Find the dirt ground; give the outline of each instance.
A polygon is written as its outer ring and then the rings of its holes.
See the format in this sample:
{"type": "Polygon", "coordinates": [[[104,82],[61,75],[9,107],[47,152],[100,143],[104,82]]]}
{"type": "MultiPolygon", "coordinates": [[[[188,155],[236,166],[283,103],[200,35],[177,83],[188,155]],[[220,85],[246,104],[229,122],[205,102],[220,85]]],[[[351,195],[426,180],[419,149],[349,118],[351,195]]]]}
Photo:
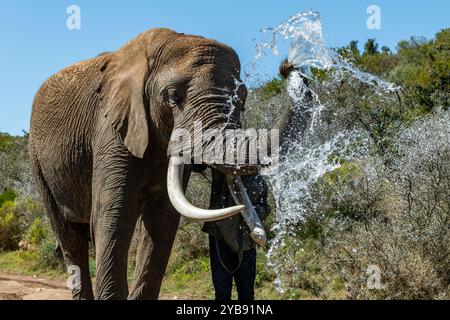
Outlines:
{"type": "MultiPolygon", "coordinates": [[[[24,276],[5,273],[0,273],[0,300],[71,300],[71,295],[70,290],[68,290],[63,282],[31,276],[24,276]]],[[[197,299],[193,296],[160,295],[159,299],[164,300],[174,300],[197,299]]]]}
{"type": "Polygon", "coordinates": [[[53,280],[45,279],[34,277],[0,273],[0,300],[66,300],[71,299],[71,294],[69,290],[65,288],[64,283],[53,280]]]}

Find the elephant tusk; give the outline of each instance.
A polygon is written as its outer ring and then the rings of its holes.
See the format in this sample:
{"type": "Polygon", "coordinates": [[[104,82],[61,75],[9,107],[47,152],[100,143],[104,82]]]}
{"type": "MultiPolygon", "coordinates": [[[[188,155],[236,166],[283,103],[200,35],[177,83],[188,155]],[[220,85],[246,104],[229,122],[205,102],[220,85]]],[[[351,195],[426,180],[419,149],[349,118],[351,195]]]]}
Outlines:
{"type": "Polygon", "coordinates": [[[245,205],[245,209],[242,213],[242,217],[243,217],[250,230],[250,235],[255,243],[262,246],[266,243],[266,234],[262,223],[247,193],[241,178],[242,177],[226,175],[227,183],[230,191],[236,203],[242,203],[245,205]]]}
{"type": "Polygon", "coordinates": [[[230,217],[239,213],[245,209],[244,205],[238,205],[231,207],[221,209],[209,210],[196,207],[189,203],[184,194],[183,187],[183,177],[184,165],[179,158],[172,156],[169,161],[167,177],[167,187],[170,200],[174,208],[182,215],[188,218],[200,221],[215,221],[230,217]]]}

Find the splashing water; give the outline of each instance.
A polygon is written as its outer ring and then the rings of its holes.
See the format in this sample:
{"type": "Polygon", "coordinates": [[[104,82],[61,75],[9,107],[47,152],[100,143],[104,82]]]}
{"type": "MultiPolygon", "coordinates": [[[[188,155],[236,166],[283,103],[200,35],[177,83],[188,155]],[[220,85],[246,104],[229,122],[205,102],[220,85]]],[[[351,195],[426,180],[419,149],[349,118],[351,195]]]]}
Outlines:
{"type": "Polygon", "coordinates": [[[240,80],[233,77],[234,84],[234,88],[232,94],[228,96],[227,104],[231,107],[230,108],[227,115],[227,120],[225,125],[229,123],[232,115],[233,115],[235,108],[235,102],[240,99],[239,96],[238,92],[240,88],[244,85],[244,82],[240,80]]]}
{"type": "Polygon", "coordinates": [[[295,15],[275,28],[266,28],[261,30],[265,39],[256,45],[256,53],[246,76],[246,82],[257,76],[256,68],[269,49],[275,55],[279,55],[278,40],[291,40],[287,60],[297,68],[289,76],[286,89],[294,108],[303,106],[306,92],[311,92],[314,102],[311,108],[311,118],[308,130],[304,131],[301,141],[290,145],[286,155],[281,162],[278,172],[268,177],[272,187],[276,205],[276,223],[271,227],[275,235],[268,251],[268,263],[270,268],[274,270],[277,276],[275,284],[279,292],[284,292],[283,284],[280,275],[282,263],[294,259],[283,248],[287,239],[296,242],[295,237],[288,237],[295,232],[298,224],[303,222],[315,205],[313,187],[325,174],[336,169],[344,162],[368,157],[372,142],[367,132],[355,129],[349,130],[338,125],[331,125],[322,119],[322,113],[328,106],[321,103],[318,95],[306,86],[302,78],[312,78],[311,68],[326,70],[331,76],[330,83],[337,83],[346,76],[370,86],[376,94],[381,95],[395,91],[399,88],[375,76],[360,70],[344,59],[335,51],[325,47],[322,26],[319,13],[312,11],[308,11],[295,15]]]}
{"type": "Polygon", "coordinates": [[[379,90],[386,92],[391,92],[400,88],[391,83],[385,81],[369,73],[363,72],[344,59],[335,51],[326,47],[324,43],[322,23],[321,22],[319,13],[315,11],[306,11],[295,15],[283,22],[276,28],[267,27],[261,30],[265,38],[271,40],[264,40],[256,44],[256,53],[254,58],[250,64],[249,72],[245,74],[250,80],[252,75],[257,75],[256,68],[263,57],[267,55],[267,51],[269,48],[274,55],[279,55],[278,40],[291,40],[288,55],[288,61],[299,68],[301,75],[307,77],[311,77],[310,71],[311,67],[324,70],[333,70],[335,73],[334,81],[339,81],[347,72],[354,78],[366,84],[374,86],[379,90]]]}

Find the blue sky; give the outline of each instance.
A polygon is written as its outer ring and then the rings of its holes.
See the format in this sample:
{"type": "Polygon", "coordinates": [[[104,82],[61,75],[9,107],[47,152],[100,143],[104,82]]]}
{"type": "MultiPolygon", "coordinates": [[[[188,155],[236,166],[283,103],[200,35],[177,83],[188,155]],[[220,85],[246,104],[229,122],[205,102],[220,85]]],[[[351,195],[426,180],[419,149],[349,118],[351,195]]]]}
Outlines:
{"type": "MultiPolygon", "coordinates": [[[[0,131],[18,134],[28,129],[33,96],[45,79],[63,67],[106,51],[114,50],[142,31],[155,27],[168,27],[180,32],[196,34],[222,41],[235,49],[239,55],[243,66],[248,65],[255,53],[253,40],[261,37],[259,30],[264,27],[277,25],[294,14],[311,8],[321,13],[326,44],[330,47],[342,46],[355,39],[363,43],[369,38],[376,38],[379,43],[394,48],[398,41],[413,36],[423,36],[430,38],[442,28],[449,27],[450,0],[409,1],[403,0],[342,0],[338,1],[324,0],[226,0],[219,1],[208,0],[139,0],[117,1],[90,0],[50,1],[1,0],[0,9],[0,37],[2,46],[0,52],[0,131]],[[73,3],[81,8],[81,30],[70,30],[66,29],[67,7],[73,3]],[[373,3],[381,8],[381,30],[369,30],[366,26],[367,15],[366,10],[373,3]]],[[[282,51],[280,56],[266,59],[261,66],[264,74],[275,75],[280,61],[287,53],[282,51]]]]}

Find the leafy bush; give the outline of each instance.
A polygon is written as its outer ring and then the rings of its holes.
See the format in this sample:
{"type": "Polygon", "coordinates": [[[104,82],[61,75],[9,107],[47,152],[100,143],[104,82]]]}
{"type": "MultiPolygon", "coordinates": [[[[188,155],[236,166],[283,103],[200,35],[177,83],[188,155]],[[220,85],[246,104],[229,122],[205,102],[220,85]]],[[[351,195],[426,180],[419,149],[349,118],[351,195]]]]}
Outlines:
{"type": "Polygon", "coordinates": [[[414,123],[397,134],[393,145],[395,161],[388,161],[389,166],[381,165],[377,168],[369,162],[345,163],[339,168],[323,176],[314,189],[315,204],[305,221],[292,228],[293,232],[284,239],[284,245],[275,255],[283,285],[291,293],[307,291],[318,297],[325,298],[345,297],[355,299],[434,299],[449,298],[450,270],[450,175],[450,124],[450,112],[441,111],[414,123]],[[368,286],[373,270],[380,270],[380,287],[368,286]]]}
{"type": "Polygon", "coordinates": [[[19,241],[24,240],[31,244],[37,245],[48,236],[50,232],[47,220],[43,216],[43,211],[42,204],[38,201],[34,200],[29,197],[18,197],[14,191],[5,191],[0,197],[0,250],[5,251],[18,249],[19,241]]]}
{"type": "Polygon", "coordinates": [[[47,238],[49,233],[48,225],[43,222],[41,218],[36,218],[27,231],[26,238],[27,241],[32,244],[40,244],[43,240],[47,238]]]}
{"type": "Polygon", "coordinates": [[[17,217],[15,210],[15,206],[13,201],[6,201],[0,209],[0,251],[15,250],[18,248],[18,243],[22,236],[23,231],[21,227],[20,222],[17,217]]]}
{"type": "Polygon", "coordinates": [[[14,201],[17,196],[15,192],[11,190],[4,190],[6,191],[1,194],[0,195],[0,208],[2,207],[5,202],[10,201],[14,201]]]}
{"type": "Polygon", "coordinates": [[[31,172],[28,155],[28,135],[12,137],[7,134],[0,133],[0,190],[6,189],[13,190],[18,194],[22,194],[26,196],[31,196],[36,198],[37,194],[31,172]]]}
{"type": "MultiPolygon", "coordinates": [[[[45,269],[45,270],[49,269],[65,271],[64,266],[63,260],[55,253],[56,240],[55,236],[50,232],[41,233],[43,237],[39,243],[37,253],[37,264],[40,269],[45,269]]],[[[47,229],[44,226],[42,229],[43,230],[47,229]]]]}

